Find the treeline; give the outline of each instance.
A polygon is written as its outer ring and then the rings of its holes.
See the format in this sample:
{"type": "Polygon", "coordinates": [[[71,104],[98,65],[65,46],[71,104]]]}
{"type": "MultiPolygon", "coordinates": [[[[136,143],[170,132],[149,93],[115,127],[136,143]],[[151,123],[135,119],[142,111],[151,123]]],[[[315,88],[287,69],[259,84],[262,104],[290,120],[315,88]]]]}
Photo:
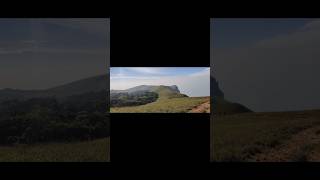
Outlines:
{"type": "Polygon", "coordinates": [[[142,91],[141,92],[129,93],[111,93],[110,97],[110,101],[111,107],[134,106],[141,105],[142,105],[156,101],[158,97],[158,94],[154,92],[142,91]]]}
{"type": "Polygon", "coordinates": [[[0,144],[26,143],[27,144],[39,142],[66,141],[88,140],[102,137],[106,137],[110,135],[110,123],[106,107],[106,91],[102,91],[100,92],[83,94],[79,95],[71,96],[62,100],[59,100],[54,97],[40,98],[35,98],[27,100],[10,100],[0,103],[0,144]]]}

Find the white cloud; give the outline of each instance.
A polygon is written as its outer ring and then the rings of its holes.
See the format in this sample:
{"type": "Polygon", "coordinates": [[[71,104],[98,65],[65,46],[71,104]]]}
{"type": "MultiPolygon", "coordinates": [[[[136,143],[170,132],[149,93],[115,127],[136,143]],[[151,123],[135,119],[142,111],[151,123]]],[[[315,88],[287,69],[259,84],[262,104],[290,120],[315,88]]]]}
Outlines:
{"type": "Polygon", "coordinates": [[[145,67],[147,68],[143,67],[136,67],[132,68],[125,68],[125,69],[130,71],[134,71],[138,73],[147,74],[164,74],[165,72],[165,68],[151,68],[145,67]]]}
{"type": "MultiPolygon", "coordinates": [[[[168,76],[143,76],[145,77],[137,76],[115,76],[111,77],[110,85],[110,89],[114,89],[121,90],[126,89],[140,85],[165,85],[169,86],[173,85],[177,85],[181,93],[187,94],[189,96],[210,96],[210,69],[208,68],[203,71],[185,76],[186,75],[168,76]]],[[[158,69],[156,68],[147,68],[150,69],[158,69]]]]}

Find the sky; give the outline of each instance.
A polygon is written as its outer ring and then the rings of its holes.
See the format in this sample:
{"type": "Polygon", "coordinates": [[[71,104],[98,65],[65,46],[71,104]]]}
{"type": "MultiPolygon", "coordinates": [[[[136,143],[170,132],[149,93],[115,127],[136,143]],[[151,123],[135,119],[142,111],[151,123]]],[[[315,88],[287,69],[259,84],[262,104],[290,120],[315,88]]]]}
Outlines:
{"type": "Polygon", "coordinates": [[[109,56],[110,47],[109,43],[110,35],[110,23],[108,18],[77,18],[69,19],[67,18],[53,19],[48,18],[44,19],[39,18],[35,19],[26,18],[16,19],[12,18],[8,19],[1,18],[0,21],[0,89],[4,88],[25,89],[44,89],[57,86],[77,80],[106,73],[107,65],[110,61],[109,56]]]}
{"type": "Polygon", "coordinates": [[[320,83],[318,83],[320,76],[320,19],[256,19],[211,19],[211,44],[211,60],[212,74],[218,81],[220,87],[225,94],[226,99],[243,104],[251,109],[255,111],[287,111],[311,109],[320,109],[320,83]]]}
{"type": "Polygon", "coordinates": [[[210,96],[210,67],[112,67],[110,70],[110,90],[122,90],[130,88],[141,85],[167,85],[165,86],[177,85],[181,93],[185,94],[192,97],[201,96],[210,96]]]}

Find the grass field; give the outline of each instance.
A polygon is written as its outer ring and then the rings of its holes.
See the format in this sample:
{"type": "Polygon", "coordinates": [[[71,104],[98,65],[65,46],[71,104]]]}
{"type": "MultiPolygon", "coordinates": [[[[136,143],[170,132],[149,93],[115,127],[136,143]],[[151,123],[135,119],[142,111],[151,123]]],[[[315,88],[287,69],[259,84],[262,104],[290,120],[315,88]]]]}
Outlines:
{"type": "MultiPolygon", "coordinates": [[[[214,116],[211,120],[211,152],[210,156],[212,161],[255,161],[254,157],[260,154],[267,153],[267,156],[271,156],[283,153],[284,155],[283,149],[295,154],[292,155],[291,159],[285,159],[294,161],[302,157],[301,152],[306,153],[306,147],[311,152],[318,154],[313,152],[318,149],[320,151],[320,144],[307,144],[309,135],[306,133],[301,133],[309,129],[320,126],[320,111],[316,110],[314,111],[286,112],[254,113],[246,113],[222,116],[214,116]],[[294,150],[290,150],[290,148],[297,148],[294,150]],[[271,148],[275,151],[270,151],[271,148]],[[297,149],[298,146],[301,149],[297,149]]],[[[319,139],[320,130],[312,131],[312,139],[319,139]]],[[[267,157],[272,161],[273,157],[267,157]]],[[[282,160],[280,156],[279,161],[282,160]]]]}
{"type": "Polygon", "coordinates": [[[197,106],[210,100],[210,97],[187,97],[186,95],[172,91],[171,89],[165,86],[155,86],[152,91],[157,93],[158,95],[158,99],[154,102],[143,105],[136,106],[118,107],[112,107],[110,110],[111,113],[186,113],[197,106]]]}
{"type": "Polygon", "coordinates": [[[208,101],[208,97],[178,97],[176,98],[160,98],[156,101],[145,105],[126,107],[117,107],[111,108],[110,112],[115,113],[123,113],[121,112],[130,113],[149,113],[153,112],[166,113],[185,113],[189,111],[193,108],[207,101],[208,101]]]}
{"type": "Polygon", "coordinates": [[[96,140],[84,142],[66,143],[50,143],[46,144],[24,145],[4,146],[0,147],[0,162],[98,162],[96,161],[103,162],[109,161],[110,157],[110,138],[105,138],[96,140]]]}

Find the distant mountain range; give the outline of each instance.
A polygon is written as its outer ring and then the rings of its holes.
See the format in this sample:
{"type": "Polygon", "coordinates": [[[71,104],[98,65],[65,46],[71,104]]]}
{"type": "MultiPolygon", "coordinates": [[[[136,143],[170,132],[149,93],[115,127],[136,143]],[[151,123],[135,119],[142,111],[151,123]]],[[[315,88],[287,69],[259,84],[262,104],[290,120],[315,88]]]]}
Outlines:
{"type": "Polygon", "coordinates": [[[14,89],[8,88],[0,90],[0,102],[5,100],[16,99],[28,99],[32,98],[49,97],[55,97],[59,99],[70,96],[82,94],[90,92],[98,92],[104,90],[106,91],[106,95],[108,94],[107,91],[107,85],[108,79],[107,75],[101,75],[97,76],[91,77],[84,79],[78,80],[70,83],[43,90],[24,90],[14,89]]]}

